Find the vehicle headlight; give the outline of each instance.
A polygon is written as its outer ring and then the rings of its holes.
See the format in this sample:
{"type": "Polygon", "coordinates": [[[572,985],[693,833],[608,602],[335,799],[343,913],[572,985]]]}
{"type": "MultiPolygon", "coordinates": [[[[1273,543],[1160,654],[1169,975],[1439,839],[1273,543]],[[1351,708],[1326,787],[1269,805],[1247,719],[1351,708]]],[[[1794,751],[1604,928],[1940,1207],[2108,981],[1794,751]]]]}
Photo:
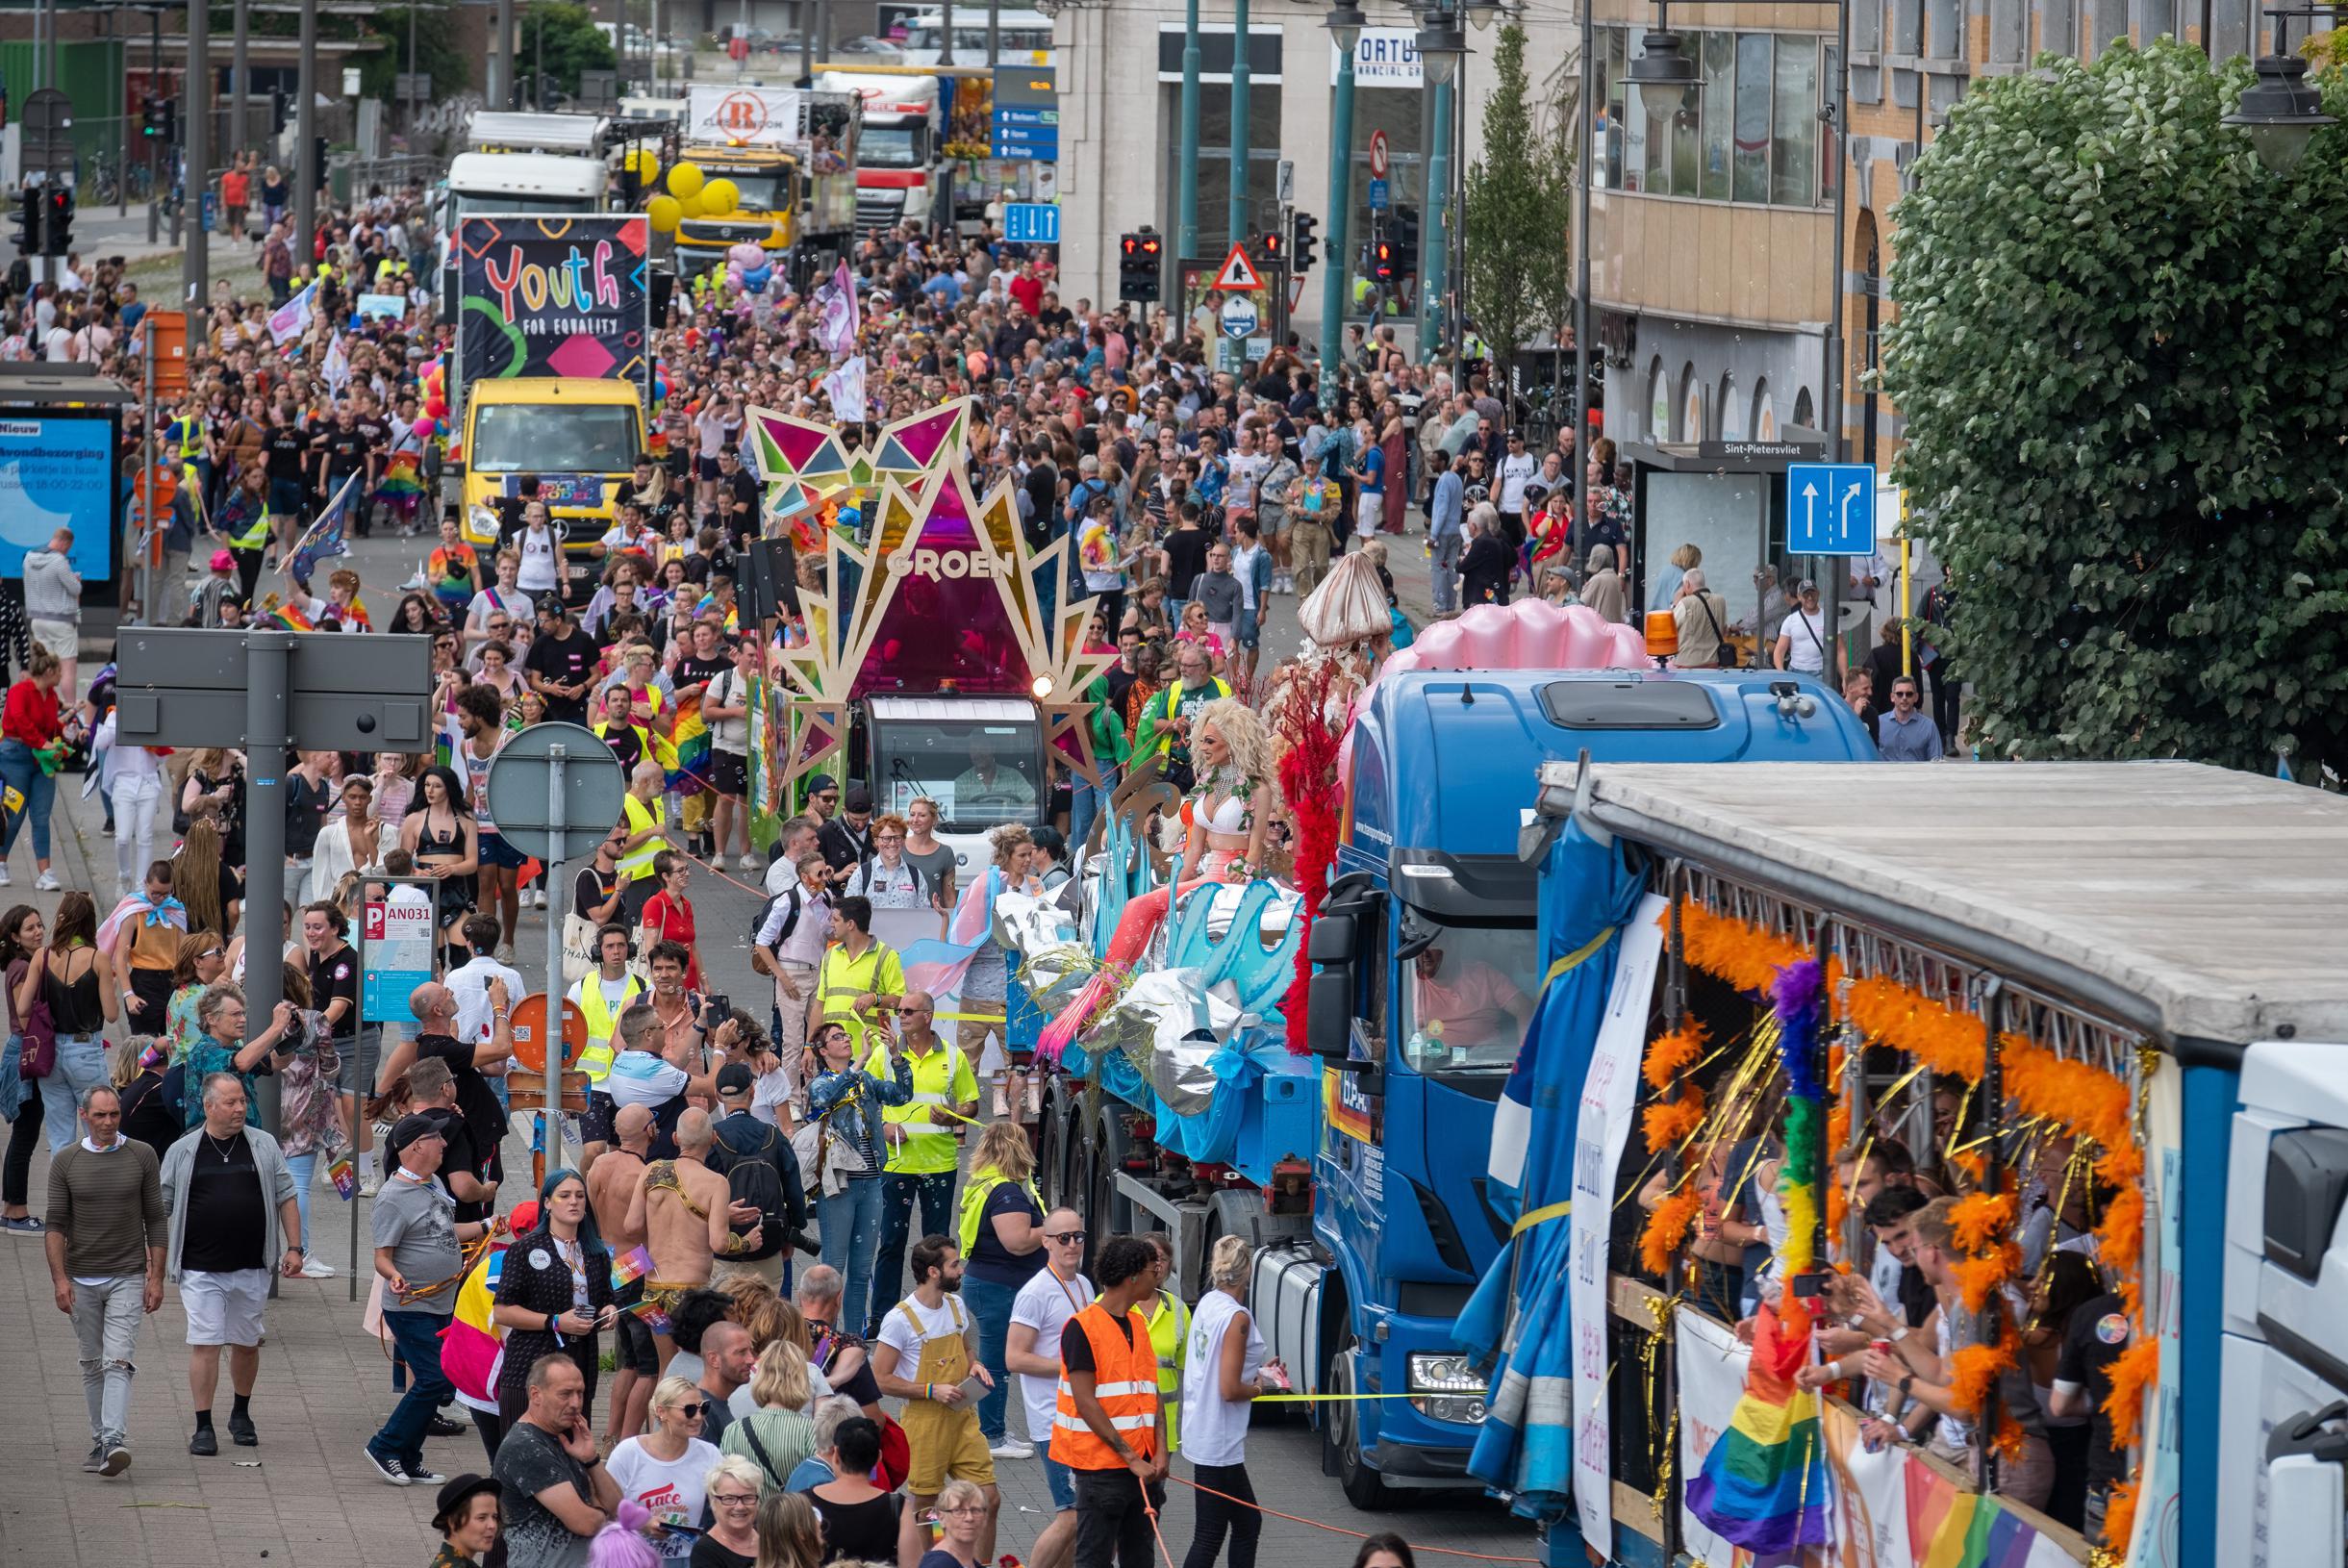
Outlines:
{"type": "Polygon", "coordinates": [[[1486,1418],[1486,1380],[1462,1353],[1414,1353],[1406,1359],[1411,1406],[1428,1419],[1466,1425],[1478,1425],[1486,1418]]]}

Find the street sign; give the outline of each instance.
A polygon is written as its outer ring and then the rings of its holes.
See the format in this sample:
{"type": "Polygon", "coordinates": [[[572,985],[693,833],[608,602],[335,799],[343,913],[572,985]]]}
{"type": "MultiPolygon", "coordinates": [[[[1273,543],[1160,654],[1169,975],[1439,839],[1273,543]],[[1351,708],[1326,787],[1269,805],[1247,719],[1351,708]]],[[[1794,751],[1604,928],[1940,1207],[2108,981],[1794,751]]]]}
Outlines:
{"type": "Polygon", "coordinates": [[[1275,183],[1275,204],[1284,207],[1294,204],[1295,165],[1294,160],[1282,159],[1277,162],[1275,183]]]}
{"type": "Polygon", "coordinates": [[[1373,180],[1383,181],[1389,173],[1389,153],[1387,137],[1382,129],[1373,131],[1369,148],[1369,172],[1373,180]]]}
{"type": "Polygon", "coordinates": [[[1794,555],[1869,555],[1875,551],[1875,509],[1876,472],[1872,464],[1794,464],[1787,467],[1787,553],[1794,555]]]}
{"type": "Polygon", "coordinates": [[[1261,276],[1247,255],[1242,244],[1234,243],[1224,263],[1210,287],[1215,290],[1253,291],[1264,288],[1261,276]]]}
{"type": "Polygon", "coordinates": [[[1060,242],[1060,210],[1056,205],[1038,203],[1010,203],[1004,208],[1004,238],[1008,242],[1056,244],[1060,242]]]}
{"type": "Polygon", "coordinates": [[[1220,317],[1221,329],[1227,338],[1244,341],[1257,332],[1261,319],[1260,313],[1253,300],[1246,294],[1235,294],[1221,307],[1220,317]]]}
{"type": "MultiPolygon", "coordinates": [[[[625,780],[618,757],[591,730],[568,722],[543,722],[521,730],[504,745],[491,765],[486,791],[489,814],[505,842],[546,862],[548,894],[546,997],[559,999],[565,991],[563,932],[571,891],[564,862],[579,854],[622,820],[625,780]]],[[[544,1124],[549,1169],[561,1166],[562,1076],[559,1071],[545,1075],[544,1124]]]]}
{"type": "Polygon", "coordinates": [[[1287,280],[1287,301],[1288,309],[1292,316],[1300,308],[1304,291],[1306,280],[1303,276],[1292,274],[1287,280]]]}
{"type": "Polygon", "coordinates": [[[358,957],[361,975],[361,1014],[363,1023],[397,1022],[411,1018],[410,999],[417,986],[435,979],[437,877],[369,879],[362,910],[358,957]]]}
{"type": "Polygon", "coordinates": [[[431,74],[427,72],[399,72],[394,74],[393,101],[416,103],[429,102],[433,98],[431,74]]]}
{"type": "Polygon", "coordinates": [[[993,113],[991,155],[998,160],[1056,163],[1059,150],[1058,111],[997,107],[993,113]]]}
{"type": "Polygon", "coordinates": [[[1388,181],[1381,177],[1373,177],[1368,183],[1368,208],[1373,211],[1384,211],[1390,208],[1390,193],[1388,181]]]}
{"type": "MultiPolygon", "coordinates": [[[[429,640],[419,636],[330,634],[290,634],[285,668],[288,724],[277,744],[317,750],[423,752],[433,748],[427,707],[434,687],[429,640]]],[[[259,668],[249,660],[247,632],[141,626],[122,633],[117,682],[117,727],[121,744],[180,746],[248,746],[265,743],[248,728],[248,709],[259,668]]]]}
{"type": "Polygon", "coordinates": [[[552,864],[578,854],[593,838],[610,829],[621,815],[626,781],[619,762],[608,746],[582,725],[543,721],[521,730],[503,746],[492,765],[487,788],[489,814],[505,843],[552,864]],[[559,762],[553,754],[558,746],[564,752],[559,762]]]}

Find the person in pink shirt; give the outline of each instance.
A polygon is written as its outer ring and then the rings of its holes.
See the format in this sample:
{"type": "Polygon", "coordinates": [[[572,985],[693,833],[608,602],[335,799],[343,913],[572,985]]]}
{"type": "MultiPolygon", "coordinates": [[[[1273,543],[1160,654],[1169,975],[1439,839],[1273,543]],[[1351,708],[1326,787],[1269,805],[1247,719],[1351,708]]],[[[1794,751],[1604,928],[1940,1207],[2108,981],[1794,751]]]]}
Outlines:
{"type": "Polygon", "coordinates": [[[1514,1051],[1533,1003],[1504,973],[1480,959],[1448,954],[1441,947],[1429,947],[1415,956],[1416,1008],[1420,1028],[1431,1032],[1439,1023],[1442,1044],[1456,1049],[1504,1047],[1514,1051]]]}

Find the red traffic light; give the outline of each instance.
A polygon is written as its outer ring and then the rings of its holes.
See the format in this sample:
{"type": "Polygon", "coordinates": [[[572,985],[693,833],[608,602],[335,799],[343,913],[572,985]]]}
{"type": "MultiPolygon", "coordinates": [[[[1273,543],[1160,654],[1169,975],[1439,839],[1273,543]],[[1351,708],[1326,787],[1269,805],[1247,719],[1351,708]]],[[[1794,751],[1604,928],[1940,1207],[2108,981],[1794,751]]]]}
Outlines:
{"type": "Polygon", "coordinates": [[[1160,242],[1155,236],[1149,236],[1143,239],[1141,247],[1144,254],[1152,257],[1159,255],[1161,250],[1160,242]]]}
{"type": "Polygon", "coordinates": [[[1267,231],[1258,237],[1257,246],[1260,253],[1269,258],[1276,258],[1286,250],[1285,237],[1277,231],[1267,231]]]}

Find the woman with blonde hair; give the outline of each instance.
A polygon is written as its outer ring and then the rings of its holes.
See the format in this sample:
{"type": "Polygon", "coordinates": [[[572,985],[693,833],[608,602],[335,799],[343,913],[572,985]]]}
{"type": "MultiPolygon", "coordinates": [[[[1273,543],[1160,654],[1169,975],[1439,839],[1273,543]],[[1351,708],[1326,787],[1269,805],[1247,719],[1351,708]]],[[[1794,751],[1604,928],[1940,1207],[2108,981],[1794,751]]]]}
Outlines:
{"type": "Polygon", "coordinates": [[[1688,541],[1671,552],[1668,565],[1657,569],[1650,587],[1647,608],[1651,610],[1669,610],[1674,606],[1679,590],[1688,571],[1702,566],[1703,553],[1698,545],[1688,541]]]}
{"type": "Polygon", "coordinates": [[[705,1494],[710,1505],[712,1524],[693,1549],[689,1568],[754,1568],[758,1547],[757,1519],[762,1501],[769,1489],[755,1463],[730,1454],[717,1461],[704,1479],[705,1494]]]}
{"type": "Polygon", "coordinates": [[[958,1478],[946,1482],[939,1494],[933,1510],[940,1527],[939,1540],[921,1558],[918,1568],[976,1568],[980,1537],[990,1512],[984,1491],[974,1482],[958,1478]]]}
{"type": "MultiPolygon", "coordinates": [[[[1045,1261],[1042,1227],[1044,1212],[1032,1180],[1036,1163],[1026,1130],[1015,1118],[989,1123],[978,1139],[960,1201],[955,1237],[966,1264],[962,1293],[978,1327],[980,1364],[1000,1368],[1003,1358],[1013,1306],[1019,1292],[1045,1261]]],[[[1010,1378],[1000,1378],[978,1400],[979,1428],[989,1446],[1007,1457],[1023,1457],[1026,1444],[1006,1434],[1005,1405],[1010,1378]]],[[[1023,1103],[1024,1081],[1016,1071],[1008,1082],[1014,1104],[1023,1103]]]]}
{"type": "MultiPolygon", "coordinates": [[[[1275,809],[1275,775],[1270,740],[1257,714],[1237,699],[1225,698],[1205,705],[1192,721],[1192,750],[1197,781],[1186,801],[1188,831],[1182,857],[1182,897],[1213,881],[1250,881],[1261,875],[1266,839],[1275,809]]],[[[1170,899],[1167,888],[1129,900],[1121,916],[1108,956],[1111,966],[1134,966],[1165,919],[1170,899]]]]}
{"type": "Polygon", "coordinates": [[[747,1414],[739,1414],[726,1428],[720,1444],[725,1454],[748,1459],[764,1473],[769,1488],[782,1489],[795,1468],[817,1452],[814,1428],[807,1410],[813,1397],[813,1379],[807,1357],[795,1345],[778,1337],[760,1353],[749,1383],[736,1393],[747,1392],[756,1407],[747,1414]]]}
{"type": "Polygon", "coordinates": [[[721,1457],[718,1449],[700,1437],[706,1395],[685,1378],[672,1376],[662,1378],[654,1389],[650,1407],[652,1426],[645,1435],[626,1438],[613,1449],[606,1465],[624,1499],[638,1503],[652,1514],[644,1530],[665,1559],[682,1561],[691,1555],[693,1535],[668,1528],[674,1525],[696,1530],[703,1514],[709,1474],[721,1457]]]}
{"type": "Polygon", "coordinates": [[[757,1552],[754,1568],[816,1568],[826,1559],[825,1538],[815,1507],[804,1493],[770,1492],[760,1504],[757,1514],[757,1552]]]}

